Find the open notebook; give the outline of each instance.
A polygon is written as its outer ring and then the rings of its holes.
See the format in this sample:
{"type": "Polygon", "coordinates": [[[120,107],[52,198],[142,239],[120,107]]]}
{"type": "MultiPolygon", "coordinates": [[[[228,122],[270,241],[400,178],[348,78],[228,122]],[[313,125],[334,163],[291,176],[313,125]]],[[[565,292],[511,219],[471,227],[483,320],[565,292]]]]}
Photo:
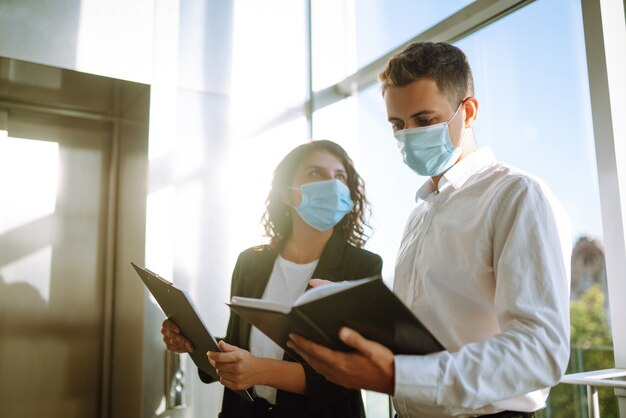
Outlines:
{"type": "Polygon", "coordinates": [[[252,324],[296,359],[301,360],[299,356],[287,347],[288,333],[293,332],[332,349],[346,351],[351,350],[337,337],[341,326],[347,326],[357,331],[366,338],[377,341],[389,348],[396,354],[426,354],[443,350],[442,346],[436,339],[405,305],[398,299],[379,277],[373,277],[324,285],[306,291],[291,305],[286,305],[267,300],[234,296],[229,304],[230,309],[252,324]]]}

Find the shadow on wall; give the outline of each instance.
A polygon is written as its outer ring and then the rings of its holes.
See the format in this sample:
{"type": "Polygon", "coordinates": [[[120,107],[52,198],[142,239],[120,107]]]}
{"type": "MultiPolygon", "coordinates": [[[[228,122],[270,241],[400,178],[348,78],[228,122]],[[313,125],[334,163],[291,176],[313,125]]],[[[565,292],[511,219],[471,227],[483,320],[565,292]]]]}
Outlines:
{"type": "Polygon", "coordinates": [[[22,282],[8,283],[0,276],[0,371],[0,416],[34,416],[40,410],[35,405],[42,394],[33,394],[30,379],[39,370],[45,369],[48,363],[54,361],[46,351],[42,342],[46,337],[47,332],[42,322],[47,313],[47,304],[37,289],[29,284],[22,282]]]}

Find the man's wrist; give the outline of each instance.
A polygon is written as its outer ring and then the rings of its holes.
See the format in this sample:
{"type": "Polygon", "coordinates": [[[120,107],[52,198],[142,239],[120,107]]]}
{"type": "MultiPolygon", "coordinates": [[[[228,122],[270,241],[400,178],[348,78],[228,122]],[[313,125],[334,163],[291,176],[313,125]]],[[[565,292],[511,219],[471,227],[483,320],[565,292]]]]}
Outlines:
{"type": "Polygon", "coordinates": [[[384,387],[384,392],[390,396],[394,397],[395,387],[395,358],[391,357],[390,365],[389,363],[386,368],[387,372],[386,374],[388,378],[384,380],[387,382],[385,389],[384,387]]]}

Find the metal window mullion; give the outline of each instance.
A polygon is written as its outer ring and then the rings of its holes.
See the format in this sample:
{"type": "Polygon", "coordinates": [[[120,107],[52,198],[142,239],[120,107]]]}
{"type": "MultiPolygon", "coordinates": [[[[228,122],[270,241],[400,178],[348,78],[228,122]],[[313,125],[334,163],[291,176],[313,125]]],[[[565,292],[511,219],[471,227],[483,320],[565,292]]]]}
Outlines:
{"type": "Polygon", "coordinates": [[[306,94],[305,98],[304,111],[307,122],[307,134],[309,138],[313,138],[313,125],[312,121],[314,97],[313,92],[312,46],[312,21],[311,0],[304,0],[305,4],[305,40],[306,82],[306,94]]]}
{"type": "MultiPolygon", "coordinates": [[[[626,368],[626,305],[620,300],[626,293],[626,122],[623,116],[626,112],[626,82],[623,77],[626,72],[626,28],[624,22],[624,7],[622,2],[613,0],[581,0],[582,8],[591,100],[592,115],[603,227],[611,322],[614,345],[615,367],[626,368]]],[[[626,399],[622,398],[620,408],[626,408],[626,399]]]]}
{"type": "Polygon", "coordinates": [[[378,74],[393,55],[405,48],[408,44],[419,41],[437,41],[454,42],[470,34],[534,1],[535,0],[480,0],[472,3],[444,20],[440,22],[367,65],[338,83],[322,90],[313,93],[309,105],[313,112],[354,94],[376,83],[378,74]]]}

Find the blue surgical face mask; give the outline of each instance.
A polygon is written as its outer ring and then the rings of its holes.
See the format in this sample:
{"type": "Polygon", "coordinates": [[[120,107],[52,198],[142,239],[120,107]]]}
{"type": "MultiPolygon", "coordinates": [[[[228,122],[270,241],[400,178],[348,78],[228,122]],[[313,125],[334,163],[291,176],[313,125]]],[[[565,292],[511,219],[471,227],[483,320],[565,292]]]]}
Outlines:
{"type": "Polygon", "coordinates": [[[293,189],[299,189],[301,193],[301,203],[295,209],[299,215],[307,224],[320,231],[325,231],[335,226],[345,215],[351,211],[354,205],[350,197],[350,190],[346,185],[338,180],[337,179],[302,184],[299,188],[293,187],[293,189]]]}
{"type": "Polygon", "coordinates": [[[401,130],[394,133],[396,139],[405,164],[415,172],[420,175],[427,176],[435,176],[443,173],[455,164],[462,152],[462,144],[465,134],[465,129],[459,147],[454,147],[451,142],[448,127],[449,123],[457,114],[462,104],[461,103],[452,117],[446,122],[428,126],[401,130]]]}

